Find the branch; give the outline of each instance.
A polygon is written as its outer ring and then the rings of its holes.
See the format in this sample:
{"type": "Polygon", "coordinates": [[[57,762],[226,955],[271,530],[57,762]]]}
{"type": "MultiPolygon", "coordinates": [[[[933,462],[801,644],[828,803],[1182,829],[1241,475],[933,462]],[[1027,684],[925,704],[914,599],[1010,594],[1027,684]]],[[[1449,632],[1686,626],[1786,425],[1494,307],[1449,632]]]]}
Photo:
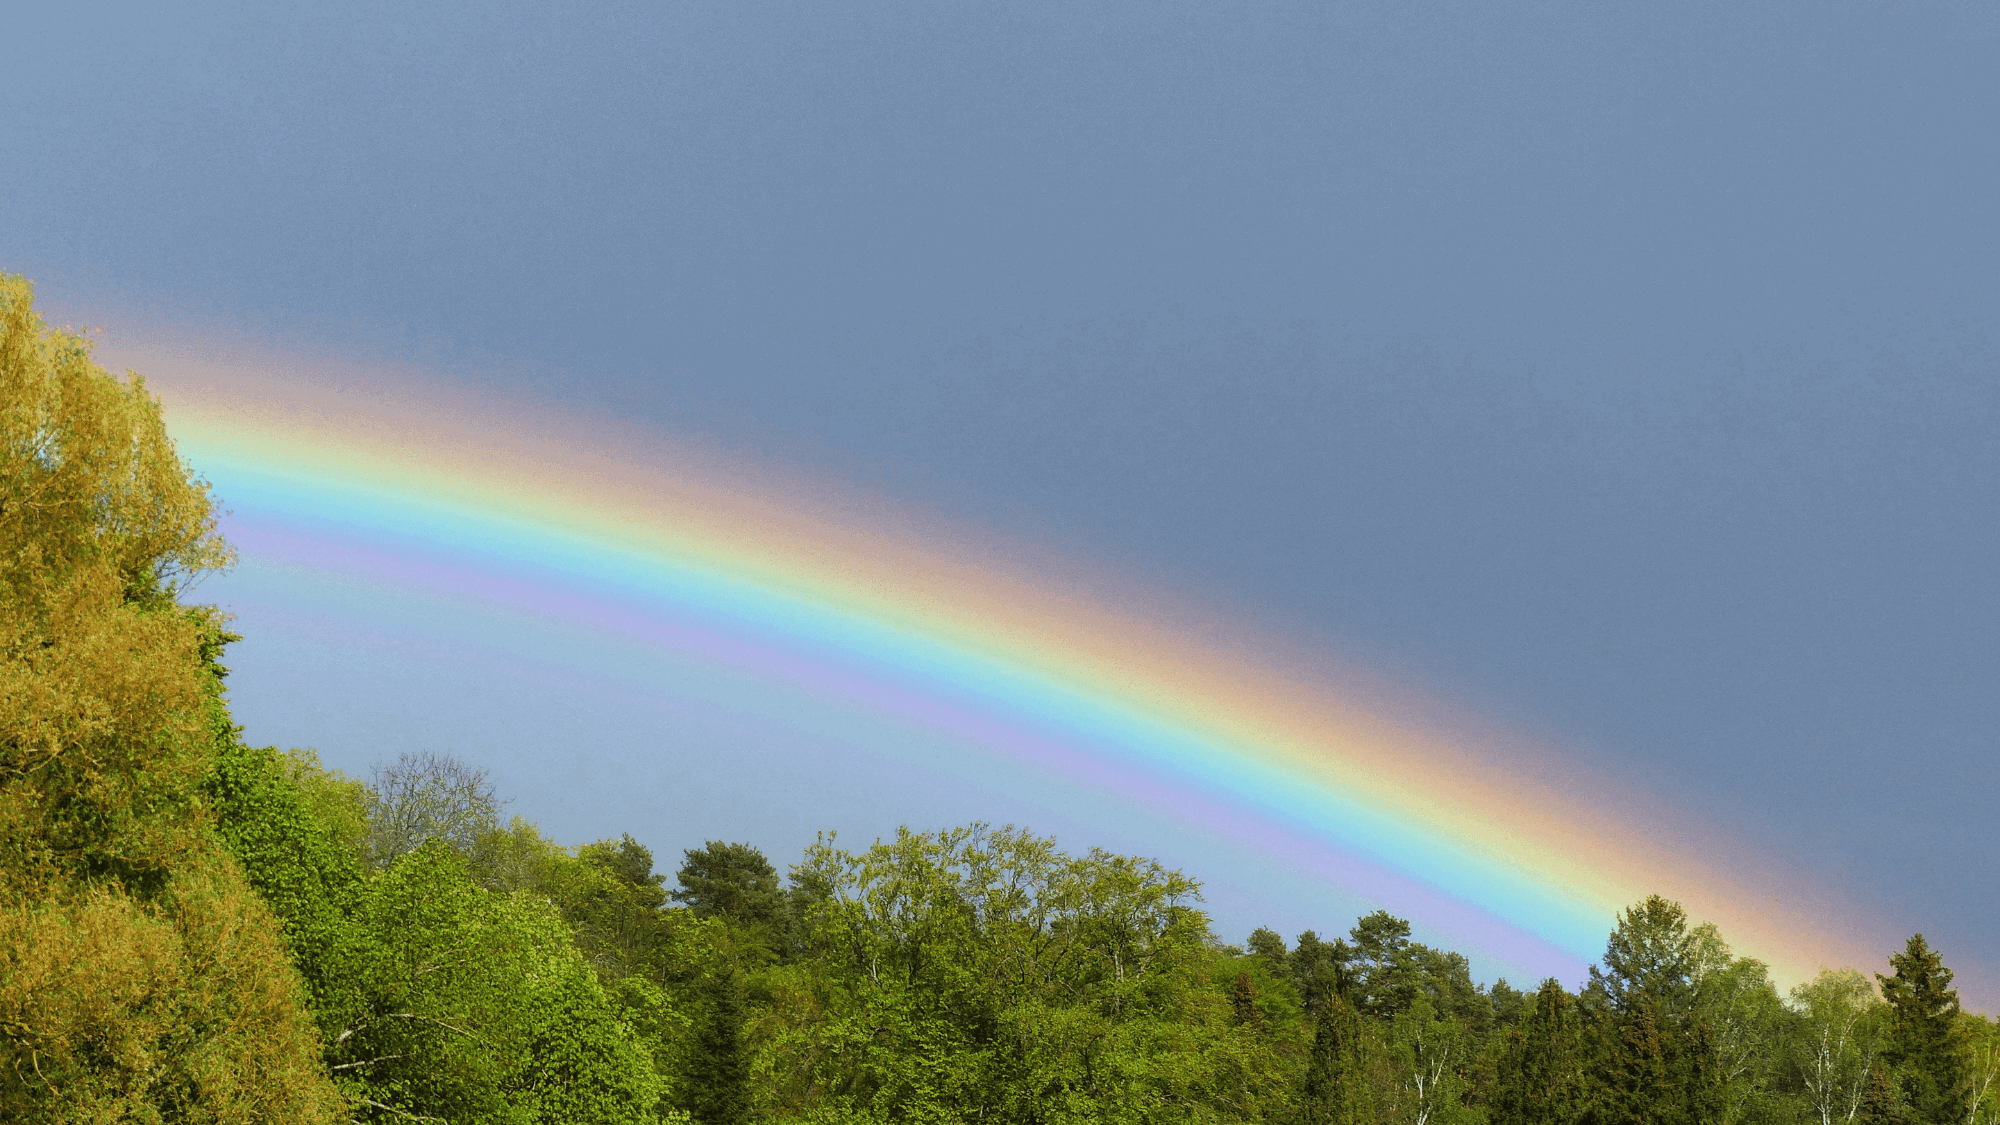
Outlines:
{"type": "Polygon", "coordinates": [[[404,1057],[402,1054],[392,1054],[358,1062],[335,1065],[330,1067],[330,1071],[338,1071],[367,1066],[383,1061],[404,1057]]]}
{"type": "Polygon", "coordinates": [[[447,1119],[413,1114],[395,1107],[363,1097],[356,1097],[355,1100],[360,1104],[388,1111],[400,1117],[414,1121],[437,1122],[443,1123],[447,1119]]]}

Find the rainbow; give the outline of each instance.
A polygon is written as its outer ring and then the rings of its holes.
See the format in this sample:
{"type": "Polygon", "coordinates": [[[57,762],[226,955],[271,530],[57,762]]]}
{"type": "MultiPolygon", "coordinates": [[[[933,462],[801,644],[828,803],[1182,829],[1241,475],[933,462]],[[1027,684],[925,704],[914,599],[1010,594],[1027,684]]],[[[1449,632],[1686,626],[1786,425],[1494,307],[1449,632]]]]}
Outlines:
{"type": "Polygon", "coordinates": [[[184,457],[212,481],[232,515],[227,529],[247,559],[338,580],[417,593],[483,614],[596,637],[609,656],[587,674],[618,675],[617,651],[648,651],[758,685],[773,698],[814,701],[801,715],[846,714],[953,749],[924,768],[975,771],[1141,801],[1178,826],[1316,885],[1389,908],[1518,980],[1558,974],[1572,984],[1599,952],[1617,911],[1651,892],[1675,897],[1789,982],[1829,965],[1875,963],[1886,936],[1825,888],[1769,866],[1683,815],[1578,769],[1554,750],[1490,728],[1410,689],[1235,624],[1228,615],[1159,594],[1063,558],[816,481],[648,433],[427,391],[408,373],[241,349],[99,345],[99,361],[146,372],[184,457]]]}

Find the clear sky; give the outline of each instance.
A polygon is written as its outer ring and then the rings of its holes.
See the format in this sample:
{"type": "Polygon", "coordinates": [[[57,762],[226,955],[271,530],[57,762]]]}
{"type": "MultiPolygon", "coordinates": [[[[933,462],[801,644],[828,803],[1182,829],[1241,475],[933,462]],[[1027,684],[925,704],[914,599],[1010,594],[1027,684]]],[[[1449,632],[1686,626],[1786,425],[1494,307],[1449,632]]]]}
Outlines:
{"type": "MultiPolygon", "coordinates": [[[[803,471],[1113,568],[1458,702],[1851,890],[1966,964],[2000,965],[2000,587],[2000,10],[1977,3],[913,3],[47,5],[10,15],[0,65],[0,267],[30,275],[52,319],[208,328],[420,370],[442,387],[619,420],[803,471]]],[[[318,666],[271,614],[235,654],[237,710],[259,740],[315,743],[356,769],[420,711],[430,738],[473,730],[497,759],[527,734],[469,703],[412,649],[398,670],[318,666]]],[[[631,826],[663,850],[722,833],[794,849],[802,828],[745,782],[678,826],[631,826]]],[[[823,784],[872,833],[899,808],[941,809],[920,772],[823,784]]],[[[642,704],[578,704],[608,731],[648,727],[642,704]]],[[[281,609],[281,590],[212,587],[281,609]]]]}

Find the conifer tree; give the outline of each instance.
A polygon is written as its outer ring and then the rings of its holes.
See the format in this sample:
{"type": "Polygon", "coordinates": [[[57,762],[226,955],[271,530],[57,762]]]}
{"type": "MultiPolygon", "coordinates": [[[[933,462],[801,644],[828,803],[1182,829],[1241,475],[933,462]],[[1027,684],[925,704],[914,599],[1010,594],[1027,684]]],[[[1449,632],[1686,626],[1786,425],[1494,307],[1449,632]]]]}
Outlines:
{"type": "Polygon", "coordinates": [[[1497,1069],[1492,1119],[1494,1125],[1569,1125],[1580,1120],[1584,1111],[1583,1028],[1575,1000],[1552,978],[1544,981],[1520,1027],[1511,1030],[1497,1069]]]}
{"type": "Polygon", "coordinates": [[[1878,1059],[1869,1069],[1858,1110],[1853,1119],[1856,1125],[1901,1125],[1903,1119],[1888,1067],[1878,1059]]]}
{"type": "Polygon", "coordinates": [[[689,1078],[688,1107],[697,1125],[741,1125],[749,1117],[748,1060],[742,1039],[743,1008],[741,983],[731,971],[720,971],[710,980],[707,990],[707,1006],[701,1018],[689,1078]]]}
{"type": "Polygon", "coordinates": [[[1257,1003],[1256,989],[1247,972],[1238,972],[1230,996],[1230,1002],[1233,1020],[1237,1025],[1262,1030],[1265,1025],[1265,1018],[1257,1003]]]}
{"type": "Polygon", "coordinates": [[[1969,1116],[1969,1056],[1959,1020],[1961,1010],[1957,991],[1950,987],[1954,975],[1920,933],[1909,938],[1904,951],[1888,956],[1894,973],[1876,976],[1890,1010],[1890,1027],[1885,1056],[1896,1069],[1907,1119],[1914,1125],[1958,1125],[1969,1116]]]}
{"type": "Polygon", "coordinates": [[[1355,1125],[1366,1120],[1363,1090],[1363,1029],[1359,1017],[1337,990],[1320,1001],[1315,1012],[1314,1031],[1302,1093],[1302,1120],[1308,1125],[1355,1125]]]}
{"type": "Polygon", "coordinates": [[[1607,1125],[1700,1125],[1720,1119],[1724,1099],[1713,1031],[1702,1017],[1695,975],[1695,940],[1680,904],[1652,896],[1623,913],[1608,940],[1603,969],[1591,967],[1591,985],[1602,998],[1591,1084],[1598,1117],[1607,1125]]]}

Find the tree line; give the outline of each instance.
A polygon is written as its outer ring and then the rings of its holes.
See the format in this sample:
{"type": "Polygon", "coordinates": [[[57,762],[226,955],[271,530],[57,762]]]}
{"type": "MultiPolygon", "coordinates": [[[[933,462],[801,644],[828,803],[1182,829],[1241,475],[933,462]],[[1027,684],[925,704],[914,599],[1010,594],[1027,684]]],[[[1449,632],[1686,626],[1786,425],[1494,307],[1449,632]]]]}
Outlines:
{"type": "Polygon", "coordinates": [[[79,337],[45,328],[21,279],[0,283],[0,1090],[0,1120],[31,1122],[987,1122],[1279,1122],[1303,1125],[1589,1125],[1817,1122],[1978,1125],[2000,1118],[2000,1032],[1961,1007],[1942,958],[1917,934],[1874,975],[1838,969],[1781,994],[1762,962],[1735,955],[1719,932],[1655,896],[1622,912],[1587,980],[1522,989],[1476,982],[1466,957],[1414,941],[1407,921],[1377,910],[1334,937],[1255,930],[1239,946],[1213,934],[1195,880],[1142,857],[1067,851],[1029,831],[978,824],[849,846],[827,832],[781,873],[754,845],[717,841],[686,851],[671,878],[631,836],[563,847],[502,807],[484,774],[447,755],[407,755],[354,779],[302,752],[248,746],[226,709],[228,620],[193,599],[193,581],[230,561],[206,487],[177,456],[143,380],[104,373],[79,337]]]}

